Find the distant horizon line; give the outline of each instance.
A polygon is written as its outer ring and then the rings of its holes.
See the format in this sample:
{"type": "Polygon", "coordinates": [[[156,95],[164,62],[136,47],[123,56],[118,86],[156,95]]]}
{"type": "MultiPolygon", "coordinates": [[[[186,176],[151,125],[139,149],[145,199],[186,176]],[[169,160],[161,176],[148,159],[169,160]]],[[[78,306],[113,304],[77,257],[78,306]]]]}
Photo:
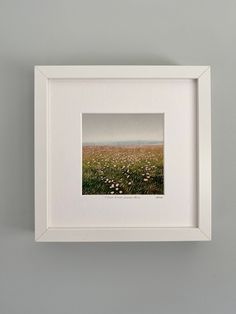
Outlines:
{"type": "Polygon", "coordinates": [[[159,145],[164,143],[164,141],[157,141],[139,140],[131,140],[129,141],[109,141],[91,142],[85,142],[81,145],[85,146],[94,145],[92,146],[99,145],[112,145],[110,144],[117,145],[127,145],[136,144],[143,145],[154,144],[159,145]]]}

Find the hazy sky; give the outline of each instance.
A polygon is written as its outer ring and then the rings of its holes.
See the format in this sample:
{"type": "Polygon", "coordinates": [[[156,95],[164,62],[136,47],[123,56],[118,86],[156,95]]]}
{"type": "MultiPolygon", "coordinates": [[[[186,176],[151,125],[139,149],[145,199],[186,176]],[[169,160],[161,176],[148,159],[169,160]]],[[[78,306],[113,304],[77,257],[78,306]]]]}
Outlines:
{"type": "Polygon", "coordinates": [[[124,141],[163,141],[164,133],[164,114],[82,114],[82,129],[83,143],[109,142],[124,141]]]}

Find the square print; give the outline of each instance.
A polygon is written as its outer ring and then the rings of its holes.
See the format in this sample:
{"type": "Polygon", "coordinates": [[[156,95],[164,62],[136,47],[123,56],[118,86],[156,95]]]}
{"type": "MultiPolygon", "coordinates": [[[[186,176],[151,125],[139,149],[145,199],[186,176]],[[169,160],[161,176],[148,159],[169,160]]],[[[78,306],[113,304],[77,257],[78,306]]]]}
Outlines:
{"type": "Polygon", "coordinates": [[[120,114],[112,113],[103,114],[98,113],[94,114],[82,114],[82,195],[160,195],[164,194],[164,113],[127,114],[126,113],[120,114]]]}

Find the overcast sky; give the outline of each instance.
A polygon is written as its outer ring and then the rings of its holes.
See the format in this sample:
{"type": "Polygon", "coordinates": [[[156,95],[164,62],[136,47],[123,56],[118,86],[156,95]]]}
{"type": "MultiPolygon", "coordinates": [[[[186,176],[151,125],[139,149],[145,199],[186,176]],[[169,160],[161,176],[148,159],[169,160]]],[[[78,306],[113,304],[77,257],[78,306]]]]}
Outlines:
{"type": "Polygon", "coordinates": [[[163,141],[164,133],[164,114],[82,114],[82,129],[83,143],[109,142],[132,141],[163,141]]]}

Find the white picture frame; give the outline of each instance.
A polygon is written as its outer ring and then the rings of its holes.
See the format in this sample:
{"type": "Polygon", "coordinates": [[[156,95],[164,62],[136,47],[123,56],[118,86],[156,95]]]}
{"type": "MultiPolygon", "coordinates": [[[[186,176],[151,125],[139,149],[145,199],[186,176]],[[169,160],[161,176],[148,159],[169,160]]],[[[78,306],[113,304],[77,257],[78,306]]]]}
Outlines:
{"type": "Polygon", "coordinates": [[[211,238],[211,93],[210,70],[210,66],[36,66],[35,69],[35,240],[41,242],[106,242],[141,241],[209,241],[211,238]],[[49,195],[48,191],[49,177],[49,159],[48,125],[49,121],[48,116],[48,110],[50,103],[50,90],[49,83],[53,80],[73,80],[75,79],[97,79],[178,79],[188,79],[195,80],[197,85],[196,115],[197,135],[197,173],[196,177],[197,191],[197,225],[193,227],[155,227],[151,226],[127,227],[102,227],[98,226],[92,227],[71,227],[65,226],[55,227],[48,225],[49,195]]]}

